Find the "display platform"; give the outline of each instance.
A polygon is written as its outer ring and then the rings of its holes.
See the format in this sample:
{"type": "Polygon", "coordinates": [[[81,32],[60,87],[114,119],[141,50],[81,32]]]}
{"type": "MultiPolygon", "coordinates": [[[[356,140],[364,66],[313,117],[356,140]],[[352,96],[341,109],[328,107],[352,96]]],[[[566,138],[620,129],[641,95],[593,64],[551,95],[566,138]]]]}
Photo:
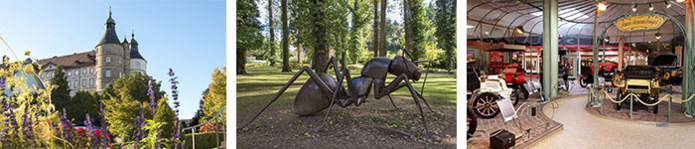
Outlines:
{"type": "Polygon", "coordinates": [[[519,108],[520,106],[525,104],[527,105],[537,103],[540,99],[537,93],[532,95],[529,99],[520,101],[518,105],[514,107],[517,109],[517,118],[513,120],[505,122],[503,117],[501,114],[493,118],[487,119],[477,118],[477,129],[473,137],[468,140],[467,145],[468,148],[489,148],[490,144],[490,134],[500,129],[504,129],[516,135],[525,134],[516,140],[514,148],[525,148],[537,141],[544,138],[550,134],[559,130],[563,127],[563,124],[553,121],[550,117],[545,115],[540,109],[545,105],[538,105],[536,109],[536,115],[532,117],[532,112],[531,108],[519,108]],[[529,132],[528,134],[526,130],[532,128],[529,132]]]}

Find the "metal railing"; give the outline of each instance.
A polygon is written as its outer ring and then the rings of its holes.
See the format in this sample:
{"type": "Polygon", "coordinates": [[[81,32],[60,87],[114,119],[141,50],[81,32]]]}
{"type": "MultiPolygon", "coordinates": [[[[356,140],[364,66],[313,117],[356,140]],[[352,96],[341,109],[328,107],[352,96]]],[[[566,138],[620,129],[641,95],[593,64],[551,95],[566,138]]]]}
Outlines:
{"type": "MultiPolygon", "coordinates": [[[[195,149],[195,136],[196,128],[207,124],[214,121],[218,121],[216,120],[218,119],[220,114],[224,111],[225,107],[224,105],[217,113],[213,118],[203,123],[197,125],[184,128],[181,131],[191,130],[192,134],[191,136],[192,138],[192,148],[195,149]]],[[[220,127],[216,126],[215,127],[216,133],[215,131],[217,147],[219,147],[220,146],[219,132],[220,127]]],[[[223,129],[222,133],[223,133],[224,140],[226,141],[226,129],[223,129]]],[[[224,123],[223,128],[226,128],[226,124],[225,125],[224,123]]]]}
{"type": "Polygon", "coordinates": [[[673,96],[672,94],[668,94],[662,97],[655,97],[659,99],[651,104],[643,101],[640,96],[634,93],[630,93],[626,95],[621,99],[613,99],[610,95],[604,88],[600,87],[597,91],[598,93],[594,92],[594,88],[593,86],[589,88],[589,105],[592,99],[599,99],[598,103],[600,110],[600,114],[604,115],[603,114],[603,103],[605,99],[607,99],[612,102],[617,104],[618,103],[622,103],[630,97],[630,113],[629,111],[630,120],[633,120],[633,104],[635,100],[641,103],[646,106],[653,106],[657,105],[663,101],[668,97],[668,122],[671,123],[672,113],[671,106],[674,99],[679,101],[682,103],[689,101],[695,97],[695,94],[691,95],[690,97],[685,100],[681,98],[673,96]]]}

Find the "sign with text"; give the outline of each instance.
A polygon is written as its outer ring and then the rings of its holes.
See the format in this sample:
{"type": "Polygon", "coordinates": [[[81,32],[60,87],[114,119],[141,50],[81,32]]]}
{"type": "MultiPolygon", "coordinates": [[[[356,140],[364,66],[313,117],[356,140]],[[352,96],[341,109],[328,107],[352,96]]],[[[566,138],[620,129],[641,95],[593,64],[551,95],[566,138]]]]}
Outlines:
{"type": "Polygon", "coordinates": [[[655,30],[659,28],[665,23],[665,19],[663,16],[657,15],[638,15],[636,16],[632,16],[620,19],[616,24],[616,25],[621,31],[625,32],[636,31],[651,30],[655,30]]]}

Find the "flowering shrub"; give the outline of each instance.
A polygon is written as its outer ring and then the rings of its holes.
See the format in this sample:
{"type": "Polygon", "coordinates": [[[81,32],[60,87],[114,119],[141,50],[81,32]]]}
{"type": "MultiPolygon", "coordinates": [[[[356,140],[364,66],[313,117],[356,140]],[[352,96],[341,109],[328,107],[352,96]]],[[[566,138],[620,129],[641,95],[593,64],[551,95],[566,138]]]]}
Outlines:
{"type": "MultiPolygon", "coordinates": [[[[109,124],[104,116],[110,111],[105,110],[102,104],[99,109],[97,121],[101,123],[101,127],[93,125],[96,120],[86,113],[86,120],[80,123],[85,127],[75,125],[66,115],[66,109],[56,110],[51,103],[51,91],[56,87],[36,76],[42,75],[41,66],[34,64],[35,60],[29,59],[23,61],[9,62],[9,57],[4,57],[0,66],[0,112],[0,149],[21,148],[113,148],[109,131],[109,124]]],[[[123,143],[139,148],[183,148],[183,141],[181,141],[180,126],[177,118],[175,118],[175,134],[170,138],[161,138],[161,127],[167,123],[145,117],[147,109],[151,112],[153,118],[158,108],[151,82],[147,85],[150,104],[147,108],[142,108],[139,115],[133,124],[136,130],[129,142],[123,143]]],[[[178,93],[176,89],[176,79],[170,69],[174,101],[177,115],[178,113],[178,93]]],[[[26,52],[27,57],[30,52],[26,52]]]]}

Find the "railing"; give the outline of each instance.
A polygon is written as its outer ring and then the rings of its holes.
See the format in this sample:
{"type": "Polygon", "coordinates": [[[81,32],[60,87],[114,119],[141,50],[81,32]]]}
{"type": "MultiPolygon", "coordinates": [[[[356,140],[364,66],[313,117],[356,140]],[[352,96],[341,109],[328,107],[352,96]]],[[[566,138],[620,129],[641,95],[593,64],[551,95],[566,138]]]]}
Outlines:
{"type": "MultiPolygon", "coordinates": [[[[600,108],[600,114],[604,115],[603,114],[603,105],[604,99],[608,99],[610,101],[614,103],[621,103],[630,97],[630,113],[629,111],[630,120],[633,120],[633,101],[637,101],[641,103],[646,106],[653,106],[657,105],[663,101],[668,97],[668,121],[670,124],[672,115],[671,105],[674,99],[678,100],[682,103],[689,101],[695,97],[695,94],[691,95],[690,97],[685,100],[681,98],[673,96],[672,94],[668,94],[665,96],[658,98],[658,101],[650,104],[650,103],[645,102],[641,99],[639,95],[632,93],[627,94],[621,99],[617,100],[612,98],[607,91],[600,87],[595,93],[593,86],[589,88],[589,92],[591,96],[589,96],[589,105],[592,99],[600,99],[597,101],[600,108]]],[[[671,90],[673,90],[672,87],[671,85],[671,90]]]]}
{"type": "MultiPolygon", "coordinates": [[[[192,133],[192,148],[195,149],[195,136],[196,128],[217,120],[218,119],[220,114],[224,111],[225,107],[224,105],[217,113],[213,118],[205,122],[194,126],[183,128],[181,131],[189,130],[190,129],[192,133]]],[[[216,139],[216,144],[219,148],[220,145],[219,136],[219,133],[215,133],[217,141],[216,139]]],[[[223,136],[225,141],[226,141],[226,129],[225,129],[221,132],[223,132],[223,136]]],[[[220,127],[215,126],[216,132],[219,131],[220,127]]],[[[223,125],[224,129],[225,128],[227,127],[223,125]]]]}

